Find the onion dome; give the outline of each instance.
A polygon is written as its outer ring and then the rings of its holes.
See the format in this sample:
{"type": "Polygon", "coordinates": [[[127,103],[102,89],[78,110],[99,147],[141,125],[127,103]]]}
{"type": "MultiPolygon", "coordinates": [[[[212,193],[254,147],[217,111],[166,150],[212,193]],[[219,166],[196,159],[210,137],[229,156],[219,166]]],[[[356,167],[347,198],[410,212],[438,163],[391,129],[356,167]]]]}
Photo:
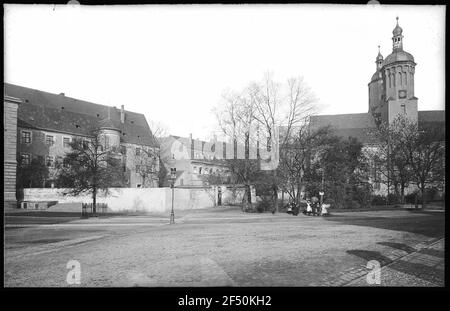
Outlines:
{"type": "Polygon", "coordinates": [[[396,18],[397,22],[396,26],[393,31],[393,35],[395,36],[399,36],[401,35],[403,30],[402,29],[399,25],[398,22],[398,18],[399,20],[398,15],[396,18]]]}

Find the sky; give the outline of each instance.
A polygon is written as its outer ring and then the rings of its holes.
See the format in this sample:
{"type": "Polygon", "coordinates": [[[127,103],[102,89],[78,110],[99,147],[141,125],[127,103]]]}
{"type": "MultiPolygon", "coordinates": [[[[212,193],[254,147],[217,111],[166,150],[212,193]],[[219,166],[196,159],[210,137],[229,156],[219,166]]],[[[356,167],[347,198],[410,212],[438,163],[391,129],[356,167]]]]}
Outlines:
{"type": "Polygon", "coordinates": [[[266,72],[272,72],[276,81],[285,82],[288,78],[301,76],[315,95],[320,114],[363,113],[368,111],[368,83],[376,68],[375,61],[379,44],[384,58],[392,52],[392,31],[399,15],[399,24],[403,29],[403,49],[413,55],[417,64],[415,72],[415,95],[418,99],[419,110],[445,110],[445,6],[315,5],[165,5],[100,6],[66,5],[4,5],[4,81],[10,83],[93,102],[118,107],[124,105],[126,110],[144,113],[148,122],[158,122],[164,124],[170,134],[187,137],[192,133],[194,138],[206,139],[219,129],[212,108],[222,103],[222,95],[226,89],[241,90],[251,82],[260,80],[266,72]]]}

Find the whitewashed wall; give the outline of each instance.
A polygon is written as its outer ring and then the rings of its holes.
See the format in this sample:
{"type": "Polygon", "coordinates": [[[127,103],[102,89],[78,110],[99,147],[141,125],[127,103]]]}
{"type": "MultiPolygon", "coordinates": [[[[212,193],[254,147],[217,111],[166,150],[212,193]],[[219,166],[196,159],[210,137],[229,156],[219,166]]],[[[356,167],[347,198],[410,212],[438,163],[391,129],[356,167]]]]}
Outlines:
{"type": "MultiPolygon", "coordinates": [[[[106,196],[101,192],[97,196],[97,203],[107,203],[110,211],[132,211],[155,212],[163,212],[171,209],[172,199],[172,188],[110,188],[110,194],[106,196]]],[[[174,188],[174,204],[177,210],[194,209],[199,209],[213,207],[217,202],[217,188],[174,188]]],[[[91,195],[68,196],[63,195],[64,189],[38,188],[29,188],[24,190],[24,201],[57,201],[60,203],[91,203],[92,199],[91,195]]],[[[238,189],[234,194],[222,186],[222,204],[237,204],[242,201],[243,189],[238,189]]]]}

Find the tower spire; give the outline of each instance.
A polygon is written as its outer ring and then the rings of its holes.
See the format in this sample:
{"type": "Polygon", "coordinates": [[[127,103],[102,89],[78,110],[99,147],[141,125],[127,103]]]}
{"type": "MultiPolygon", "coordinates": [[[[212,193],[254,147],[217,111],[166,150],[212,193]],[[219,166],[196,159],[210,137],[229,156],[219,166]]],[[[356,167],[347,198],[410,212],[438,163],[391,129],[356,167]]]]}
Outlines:
{"type": "Polygon", "coordinates": [[[382,67],[383,61],[383,57],[380,51],[380,45],[378,45],[378,54],[376,58],[376,69],[378,70],[382,67]]]}
{"type": "Polygon", "coordinates": [[[393,44],[393,51],[399,51],[403,50],[403,40],[402,29],[399,25],[398,22],[399,18],[397,15],[396,20],[396,26],[393,31],[393,38],[392,36],[393,44]]]}

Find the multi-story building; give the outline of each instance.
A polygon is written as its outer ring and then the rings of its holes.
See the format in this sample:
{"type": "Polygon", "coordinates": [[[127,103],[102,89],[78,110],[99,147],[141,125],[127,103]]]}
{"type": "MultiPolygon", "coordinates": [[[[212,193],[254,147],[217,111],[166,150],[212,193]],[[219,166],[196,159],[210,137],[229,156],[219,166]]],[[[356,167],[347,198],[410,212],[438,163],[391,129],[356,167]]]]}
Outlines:
{"type": "Polygon", "coordinates": [[[119,152],[127,178],[126,182],[129,187],[154,187],[158,185],[157,175],[159,168],[159,161],[157,155],[159,151],[158,145],[143,114],[125,110],[123,104],[120,109],[67,97],[62,93],[58,95],[42,91],[5,83],[4,88],[4,95],[19,98],[23,102],[19,106],[17,116],[17,153],[22,165],[30,164],[32,160],[36,159],[49,167],[50,177],[43,185],[31,185],[35,187],[52,187],[57,174],[57,164],[62,162],[65,155],[70,149],[70,142],[76,138],[88,140],[91,136],[93,130],[99,131],[106,139],[105,143],[119,152]],[[146,174],[140,174],[144,170],[146,174]]]}

